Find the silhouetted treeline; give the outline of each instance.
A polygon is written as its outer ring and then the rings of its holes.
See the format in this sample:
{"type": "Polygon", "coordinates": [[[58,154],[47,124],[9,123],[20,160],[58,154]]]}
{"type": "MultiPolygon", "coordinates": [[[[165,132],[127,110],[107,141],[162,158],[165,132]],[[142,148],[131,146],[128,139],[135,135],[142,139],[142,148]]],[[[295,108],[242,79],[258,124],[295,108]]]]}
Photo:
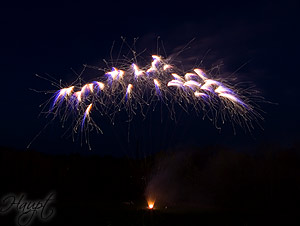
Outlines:
{"type": "Polygon", "coordinates": [[[148,183],[153,183],[152,189],[161,200],[161,205],[177,206],[181,204],[191,207],[195,206],[201,209],[216,210],[231,210],[261,212],[266,211],[298,211],[300,200],[300,150],[298,145],[288,149],[267,145],[246,153],[241,151],[231,150],[221,147],[196,148],[162,151],[144,159],[134,159],[126,157],[120,158],[96,155],[82,156],[78,154],[66,155],[52,155],[31,151],[19,151],[1,147],[0,155],[1,185],[0,190],[1,194],[25,192],[31,198],[42,198],[51,191],[55,191],[57,195],[57,202],[78,202],[103,203],[107,204],[112,203],[145,203],[144,193],[148,183]]]}
{"type": "Polygon", "coordinates": [[[260,147],[252,152],[235,151],[221,147],[209,147],[205,149],[181,149],[176,151],[166,152],[160,152],[155,162],[152,176],[150,180],[150,184],[149,193],[154,192],[162,204],[171,206],[193,208],[198,208],[202,210],[251,212],[262,213],[268,212],[287,213],[299,211],[300,193],[300,150],[298,145],[291,148],[281,148],[278,146],[266,145],[260,147]]]}
{"type": "Polygon", "coordinates": [[[139,180],[143,177],[142,173],[136,161],[128,158],[101,157],[97,155],[91,156],[82,156],[78,154],[66,155],[51,155],[33,151],[18,151],[5,148],[2,148],[0,154],[1,186],[0,188],[1,194],[12,193],[25,193],[34,198],[39,198],[43,197],[51,191],[55,191],[60,201],[85,201],[105,203],[106,202],[111,203],[123,201],[134,200],[143,194],[143,188],[139,180]]]}

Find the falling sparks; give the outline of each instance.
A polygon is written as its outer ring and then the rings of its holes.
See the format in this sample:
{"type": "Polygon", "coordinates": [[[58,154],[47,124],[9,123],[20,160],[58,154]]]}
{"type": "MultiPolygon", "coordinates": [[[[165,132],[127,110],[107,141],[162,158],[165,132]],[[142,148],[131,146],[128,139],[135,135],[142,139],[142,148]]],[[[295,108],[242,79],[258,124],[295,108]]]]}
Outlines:
{"type": "Polygon", "coordinates": [[[105,86],[104,83],[100,82],[96,82],[97,86],[101,89],[99,90],[104,90],[105,86]]]}
{"type": "Polygon", "coordinates": [[[64,88],[62,89],[57,92],[56,96],[52,105],[52,109],[58,101],[66,97],[67,96],[68,96],[73,92],[74,86],[70,86],[72,87],[64,88]]]}
{"type": "Polygon", "coordinates": [[[177,80],[173,80],[169,82],[168,82],[167,86],[174,86],[179,87],[183,87],[183,82],[177,80]]]}
{"type": "Polygon", "coordinates": [[[78,102],[81,102],[82,98],[81,97],[81,91],[78,91],[74,93],[75,96],[78,102]]]}
{"type": "Polygon", "coordinates": [[[204,82],[207,78],[204,72],[203,71],[203,70],[196,68],[198,69],[194,69],[194,73],[195,71],[197,75],[198,75],[204,82]]]}
{"type": "Polygon", "coordinates": [[[84,116],[82,122],[82,126],[83,126],[87,117],[89,117],[90,112],[92,107],[92,103],[91,105],[90,103],[86,110],[84,114],[84,116]]]}
{"type": "Polygon", "coordinates": [[[164,72],[165,71],[172,68],[171,65],[165,64],[163,67],[164,72]]]}
{"type": "Polygon", "coordinates": [[[152,55],[152,61],[147,65],[143,67],[139,67],[137,62],[128,62],[124,65],[117,65],[121,70],[116,67],[111,67],[111,71],[105,70],[106,72],[92,82],[84,84],[79,84],[62,88],[56,92],[51,103],[50,111],[56,114],[63,112],[63,118],[67,118],[68,113],[75,113],[78,118],[75,122],[74,131],[76,131],[76,127],[81,124],[82,128],[90,128],[84,124],[95,123],[90,117],[90,113],[93,108],[102,115],[114,116],[116,112],[123,110],[127,111],[129,118],[136,114],[137,109],[146,110],[154,101],[160,101],[168,106],[169,111],[175,111],[173,105],[177,104],[186,111],[190,106],[195,109],[197,113],[208,110],[211,115],[219,109],[219,113],[209,116],[216,121],[219,119],[213,117],[221,116],[222,120],[229,120],[240,125],[244,122],[247,128],[249,121],[251,126],[251,120],[261,117],[255,110],[245,95],[241,95],[241,90],[229,84],[222,77],[222,80],[214,79],[210,73],[204,71],[204,69],[196,68],[184,73],[161,56],[157,55],[152,55]]]}
{"type": "Polygon", "coordinates": [[[208,97],[208,95],[204,93],[196,91],[194,94],[196,97],[208,97]]]}
{"type": "Polygon", "coordinates": [[[129,97],[129,99],[133,88],[133,85],[132,84],[128,84],[126,93],[126,97],[129,97]]]}
{"type": "Polygon", "coordinates": [[[148,74],[149,72],[153,72],[157,70],[157,65],[160,61],[162,59],[158,56],[154,55],[152,55],[153,60],[151,64],[151,67],[147,70],[148,74]]]}
{"type": "Polygon", "coordinates": [[[193,90],[197,88],[197,87],[201,87],[201,84],[195,81],[190,81],[192,80],[185,82],[183,85],[188,87],[192,89],[193,90]]]}
{"type": "Polygon", "coordinates": [[[144,72],[144,71],[139,69],[137,65],[136,64],[132,64],[132,67],[134,71],[135,78],[137,78],[145,73],[144,72]]]}

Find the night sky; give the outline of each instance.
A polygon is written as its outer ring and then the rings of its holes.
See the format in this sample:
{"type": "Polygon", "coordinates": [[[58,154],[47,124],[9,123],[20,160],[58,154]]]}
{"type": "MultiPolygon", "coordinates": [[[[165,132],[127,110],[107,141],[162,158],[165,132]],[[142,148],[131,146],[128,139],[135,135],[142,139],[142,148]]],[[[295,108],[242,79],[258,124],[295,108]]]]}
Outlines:
{"type": "MultiPolygon", "coordinates": [[[[299,48],[299,3],[284,1],[279,5],[268,1],[263,3],[250,1],[246,3],[234,4],[210,2],[182,5],[166,4],[157,2],[147,5],[128,3],[105,2],[92,7],[77,5],[57,8],[15,9],[1,9],[0,17],[1,33],[1,65],[0,69],[2,90],[1,107],[1,146],[25,150],[29,143],[49,121],[42,115],[38,117],[41,110],[38,106],[51,97],[31,90],[33,89],[45,91],[54,89],[50,82],[37,78],[35,74],[44,75],[48,74],[69,84],[76,78],[71,68],[79,72],[84,64],[104,66],[102,59],[108,59],[112,43],[116,42],[116,52],[121,42],[122,35],[130,44],[134,38],[140,37],[136,47],[141,51],[147,48],[146,55],[156,54],[156,42],[158,35],[163,42],[167,53],[171,55],[194,38],[189,50],[179,57],[182,62],[188,64],[199,58],[203,58],[204,68],[210,68],[216,64],[223,63],[221,69],[223,76],[234,72],[243,65],[234,75],[239,82],[252,82],[267,101],[259,104],[265,121],[260,122],[262,129],[257,125],[251,133],[238,129],[235,136],[229,121],[220,133],[210,121],[179,112],[180,117],[177,123],[169,119],[167,112],[163,112],[165,120],[161,123],[157,114],[143,121],[138,117],[132,122],[129,144],[127,138],[127,128],[126,117],[120,115],[114,127],[105,119],[98,120],[99,126],[105,131],[103,135],[91,133],[90,141],[93,153],[120,155],[142,150],[147,153],[182,145],[191,145],[202,146],[214,144],[227,145],[245,150],[251,146],[258,146],[264,143],[287,146],[292,145],[300,141],[299,122],[299,48]]],[[[78,139],[73,142],[69,131],[65,136],[59,120],[54,120],[33,143],[31,148],[42,152],[55,153],[87,152],[87,144],[81,145],[78,139]]],[[[94,78],[88,76],[86,80],[94,78]]]]}

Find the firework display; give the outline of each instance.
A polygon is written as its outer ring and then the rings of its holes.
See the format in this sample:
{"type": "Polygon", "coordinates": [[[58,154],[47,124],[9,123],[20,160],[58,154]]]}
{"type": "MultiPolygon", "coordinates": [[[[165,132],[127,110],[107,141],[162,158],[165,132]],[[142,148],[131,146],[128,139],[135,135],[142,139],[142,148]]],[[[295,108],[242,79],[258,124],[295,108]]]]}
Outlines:
{"type": "Polygon", "coordinates": [[[112,119],[119,111],[127,111],[129,120],[135,115],[139,113],[145,117],[150,108],[155,108],[156,103],[161,102],[169,111],[172,119],[176,112],[176,105],[188,112],[191,108],[197,113],[201,113],[214,121],[221,120],[222,124],[227,120],[240,125],[249,129],[253,128],[252,121],[260,116],[255,109],[252,101],[247,98],[247,93],[222,79],[213,79],[210,74],[199,68],[195,68],[184,73],[162,56],[152,55],[152,61],[142,68],[137,62],[126,61],[118,67],[114,66],[109,70],[88,66],[98,72],[103,71],[102,75],[90,82],[83,84],[82,82],[66,87],[61,87],[50,100],[51,103],[49,112],[54,113],[55,117],[59,116],[63,121],[71,115],[75,118],[73,127],[75,132],[80,128],[82,131],[90,125],[94,126],[102,132],[100,128],[92,119],[92,115],[98,112],[101,116],[105,115],[112,119]]]}

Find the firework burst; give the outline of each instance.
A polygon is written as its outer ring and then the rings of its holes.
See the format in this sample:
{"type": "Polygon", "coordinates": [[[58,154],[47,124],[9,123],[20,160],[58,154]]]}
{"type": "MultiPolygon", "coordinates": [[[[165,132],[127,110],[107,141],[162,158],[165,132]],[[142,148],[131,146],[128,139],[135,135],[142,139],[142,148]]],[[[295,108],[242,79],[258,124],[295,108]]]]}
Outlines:
{"type": "Polygon", "coordinates": [[[102,74],[92,81],[87,83],[82,83],[82,72],[80,75],[80,83],[77,79],[72,85],[60,88],[53,96],[49,102],[51,107],[47,113],[54,113],[55,118],[59,116],[63,122],[71,115],[74,115],[74,119],[73,132],[84,131],[94,128],[102,132],[100,128],[92,119],[92,115],[97,113],[103,116],[107,116],[113,121],[116,114],[121,111],[127,111],[129,120],[135,115],[139,113],[145,117],[150,108],[154,108],[158,102],[163,103],[170,112],[171,118],[176,118],[175,106],[177,105],[188,112],[191,108],[197,113],[201,113],[205,116],[209,117],[216,125],[220,119],[223,124],[226,120],[250,130],[254,127],[252,122],[263,117],[257,112],[255,103],[248,97],[249,89],[242,90],[234,84],[231,84],[222,78],[213,78],[212,74],[202,68],[192,68],[191,70],[183,72],[170,59],[157,55],[152,55],[152,60],[143,65],[135,56],[130,59],[119,60],[115,65],[111,65],[110,69],[104,69],[93,66],[85,65],[83,71],[87,68],[91,68],[102,74]]]}

